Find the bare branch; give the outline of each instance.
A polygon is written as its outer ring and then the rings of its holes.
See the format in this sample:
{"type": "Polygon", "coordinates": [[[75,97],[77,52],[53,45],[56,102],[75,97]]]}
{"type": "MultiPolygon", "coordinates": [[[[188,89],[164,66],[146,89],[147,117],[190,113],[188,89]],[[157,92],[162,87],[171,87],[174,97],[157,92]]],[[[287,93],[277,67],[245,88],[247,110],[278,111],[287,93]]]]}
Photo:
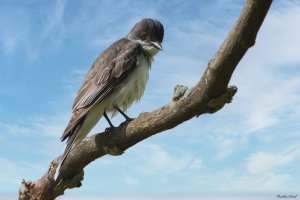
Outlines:
{"type": "Polygon", "coordinates": [[[125,125],[121,126],[117,129],[107,132],[99,133],[88,138],[71,151],[62,168],[60,176],[56,182],[53,178],[58,161],[58,157],[52,162],[47,172],[40,179],[35,182],[27,182],[23,181],[19,194],[19,199],[23,200],[36,199],[40,200],[49,199],[55,199],[57,196],[62,195],[67,188],[80,187],[83,179],[83,171],[84,167],[96,159],[106,154],[119,155],[123,153],[126,149],[151,136],[158,133],[172,128],[196,116],[206,113],[212,113],[222,108],[225,104],[230,102],[237,89],[236,87],[232,87],[228,88],[228,84],[235,68],[248,49],[254,45],[257,33],[270,7],[272,0],[247,0],[246,4],[239,18],[231,31],[212,60],[208,64],[207,68],[200,80],[193,88],[189,89],[180,86],[175,89],[173,100],[175,100],[170,104],[162,107],[152,112],[146,113],[141,113],[136,119],[125,125]]]}

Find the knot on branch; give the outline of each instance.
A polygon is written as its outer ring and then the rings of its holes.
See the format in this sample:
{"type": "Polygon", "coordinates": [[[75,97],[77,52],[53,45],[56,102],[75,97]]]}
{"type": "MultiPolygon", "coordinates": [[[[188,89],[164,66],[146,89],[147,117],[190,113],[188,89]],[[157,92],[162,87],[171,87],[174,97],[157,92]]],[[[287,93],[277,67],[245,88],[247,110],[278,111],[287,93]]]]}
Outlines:
{"type": "Polygon", "coordinates": [[[118,156],[123,154],[125,152],[123,151],[119,148],[116,146],[103,146],[103,149],[105,153],[113,156],[118,156]]]}
{"type": "Polygon", "coordinates": [[[55,196],[58,196],[63,195],[65,190],[67,189],[71,189],[77,187],[81,187],[82,183],[80,182],[83,180],[84,176],[84,171],[82,170],[70,179],[61,179],[57,185],[55,186],[54,190],[55,196]]]}
{"type": "Polygon", "coordinates": [[[23,179],[21,183],[21,187],[19,191],[19,198],[20,200],[25,199],[35,200],[36,198],[31,193],[31,191],[35,188],[35,184],[33,182],[29,181],[27,182],[23,179]]]}
{"type": "Polygon", "coordinates": [[[177,84],[174,89],[173,95],[172,99],[174,103],[175,102],[187,97],[190,92],[190,88],[189,90],[188,87],[178,84],[177,84]]]}
{"type": "Polygon", "coordinates": [[[231,103],[232,100],[234,95],[236,94],[238,88],[235,86],[231,86],[229,87],[228,87],[226,92],[219,96],[220,97],[213,98],[209,101],[207,105],[208,109],[208,113],[214,113],[221,109],[227,103],[231,103]]]}

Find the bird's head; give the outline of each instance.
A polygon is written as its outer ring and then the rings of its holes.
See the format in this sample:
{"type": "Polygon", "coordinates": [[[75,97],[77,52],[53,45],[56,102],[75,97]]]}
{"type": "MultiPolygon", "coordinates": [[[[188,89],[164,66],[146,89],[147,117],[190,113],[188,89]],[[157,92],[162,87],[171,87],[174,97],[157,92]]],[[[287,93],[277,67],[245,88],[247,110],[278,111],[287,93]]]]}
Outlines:
{"type": "Polygon", "coordinates": [[[162,45],[163,38],[164,34],[164,29],[162,24],[157,20],[152,19],[148,18],[144,18],[146,19],[143,19],[139,22],[135,24],[128,35],[128,38],[134,40],[138,41],[142,46],[143,49],[152,56],[154,56],[159,50],[163,50],[162,45]]]}

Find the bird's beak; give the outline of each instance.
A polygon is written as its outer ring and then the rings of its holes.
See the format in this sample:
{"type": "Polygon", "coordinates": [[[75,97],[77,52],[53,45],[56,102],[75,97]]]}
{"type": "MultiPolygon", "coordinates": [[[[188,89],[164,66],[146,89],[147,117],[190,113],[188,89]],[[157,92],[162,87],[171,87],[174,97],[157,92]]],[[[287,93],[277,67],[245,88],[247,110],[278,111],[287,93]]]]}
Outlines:
{"type": "Polygon", "coordinates": [[[161,43],[157,42],[150,42],[152,46],[161,51],[163,51],[163,49],[161,43]]]}

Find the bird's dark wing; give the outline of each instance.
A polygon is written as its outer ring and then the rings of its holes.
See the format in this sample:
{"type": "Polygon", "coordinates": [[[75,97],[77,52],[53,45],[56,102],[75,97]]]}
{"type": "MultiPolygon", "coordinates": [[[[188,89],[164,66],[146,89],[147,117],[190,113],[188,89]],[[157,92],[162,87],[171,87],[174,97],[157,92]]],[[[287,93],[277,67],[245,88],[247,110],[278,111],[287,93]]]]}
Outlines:
{"type": "Polygon", "coordinates": [[[82,120],[91,109],[112,93],[116,85],[125,79],[126,79],[128,72],[129,72],[136,67],[138,57],[137,55],[141,53],[142,49],[140,45],[136,42],[131,41],[127,38],[123,38],[115,43],[100,55],[94,63],[92,67],[89,71],[84,80],[84,82],[79,91],[73,105],[73,114],[71,119],[61,138],[62,141],[68,137],[72,135],[72,130],[79,125],[77,123],[83,123],[84,120],[82,120]]]}

